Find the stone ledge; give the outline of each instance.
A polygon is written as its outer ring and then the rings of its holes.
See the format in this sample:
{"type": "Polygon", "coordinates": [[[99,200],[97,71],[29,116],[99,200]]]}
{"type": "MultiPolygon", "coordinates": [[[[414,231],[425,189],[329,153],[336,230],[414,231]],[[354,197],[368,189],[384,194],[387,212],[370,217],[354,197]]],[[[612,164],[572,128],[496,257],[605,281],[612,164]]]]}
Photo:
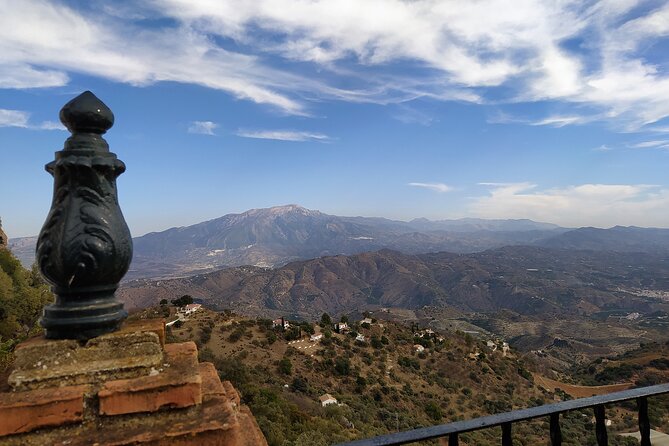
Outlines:
{"type": "Polygon", "coordinates": [[[89,386],[82,385],[48,389],[44,389],[21,392],[13,392],[0,394],[0,436],[8,435],[31,431],[38,428],[79,422],[83,420],[85,396],[90,390],[89,386]]]}
{"type": "Polygon", "coordinates": [[[82,345],[77,340],[49,340],[42,337],[33,338],[18,345],[15,351],[15,362],[14,369],[7,380],[14,390],[25,390],[57,386],[93,383],[114,379],[130,378],[149,374],[154,369],[159,368],[163,361],[164,321],[153,319],[126,324],[120,331],[94,338],[82,345]]]}
{"type": "Polygon", "coordinates": [[[202,403],[202,382],[197,361],[197,347],[192,341],[178,344],[166,344],[165,349],[165,357],[166,363],[158,374],[136,378],[110,381],[103,384],[101,389],[98,393],[99,405],[99,414],[104,415],[118,415],[143,412],[152,412],[164,408],[182,408],[202,403]]]}

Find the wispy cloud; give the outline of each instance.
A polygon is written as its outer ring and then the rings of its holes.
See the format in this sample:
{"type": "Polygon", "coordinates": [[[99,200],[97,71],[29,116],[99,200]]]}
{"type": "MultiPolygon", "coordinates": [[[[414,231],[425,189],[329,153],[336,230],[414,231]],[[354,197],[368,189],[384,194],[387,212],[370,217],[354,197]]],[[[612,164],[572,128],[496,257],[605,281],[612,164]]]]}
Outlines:
{"type": "Polygon", "coordinates": [[[587,118],[580,116],[552,116],[536,121],[530,122],[531,125],[538,126],[547,126],[558,127],[558,128],[573,124],[581,124],[587,122],[588,120],[587,118]]]}
{"type": "Polygon", "coordinates": [[[669,140],[654,140],[650,141],[646,141],[632,144],[627,147],[639,149],[650,148],[657,148],[664,149],[669,148],[669,140]]]}
{"type": "Polygon", "coordinates": [[[440,193],[444,193],[449,192],[454,190],[454,188],[450,186],[443,183],[430,183],[413,182],[406,184],[409,186],[423,188],[431,190],[440,193]]]}
{"type": "Polygon", "coordinates": [[[526,117],[515,116],[502,112],[498,110],[498,111],[491,115],[485,121],[490,124],[525,124],[535,126],[549,126],[559,128],[569,125],[576,124],[584,124],[592,121],[596,118],[577,115],[553,115],[537,119],[534,119],[526,117]]]}
{"type": "Polygon", "coordinates": [[[467,210],[471,215],[486,218],[528,218],[541,221],[550,221],[567,227],[588,226],[608,227],[616,224],[667,227],[669,220],[669,189],[657,186],[640,184],[585,184],[555,188],[543,189],[534,183],[524,182],[507,184],[493,183],[481,183],[489,189],[487,195],[472,198],[467,210]]]}
{"type": "Polygon", "coordinates": [[[426,113],[419,110],[418,109],[401,104],[398,108],[392,115],[393,118],[405,124],[416,124],[424,126],[430,126],[435,120],[435,118],[426,113]]]}
{"type": "Polygon", "coordinates": [[[277,140],[284,141],[305,142],[309,141],[316,142],[326,142],[331,139],[325,134],[301,131],[285,130],[247,130],[239,129],[236,134],[238,136],[248,138],[277,140]]]}
{"type": "Polygon", "coordinates": [[[608,152],[613,150],[613,148],[605,144],[603,144],[599,146],[592,149],[593,151],[602,152],[608,152]]]}
{"type": "Polygon", "coordinates": [[[15,127],[33,130],[66,130],[62,124],[51,121],[46,121],[36,124],[32,124],[30,121],[30,113],[25,111],[2,109],[0,109],[0,127],[15,127]]]}
{"type": "Polygon", "coordinates": [[[215,129],[219,127],[217,123],[210,121],[192,121],[188,128],[188,133],[197,134],[210,135],[215,136],[215,129]]]}

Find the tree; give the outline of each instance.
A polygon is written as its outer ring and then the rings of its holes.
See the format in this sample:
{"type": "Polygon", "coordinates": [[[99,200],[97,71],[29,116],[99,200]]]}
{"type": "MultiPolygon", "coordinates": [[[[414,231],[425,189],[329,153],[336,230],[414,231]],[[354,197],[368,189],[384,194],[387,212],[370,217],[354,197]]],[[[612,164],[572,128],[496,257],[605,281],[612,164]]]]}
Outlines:
{"type": "Polygon", "coordinates": [[[283,357],[279,362],[278,368],[280,373],[284,374],[285,375],[290,375],[292,372],[292,363],[289,358],[285,357],[283,357]]]}
{"type": "Polygon", "coordinates": [[[295,392],[307,393],[308,391],[308,384],[305,378],[304,378],[300,376],[296,376],[293,380],[290,387],[295,392]]]}
{"type": "Polygon", "coordinates": [[[299,327],[306,333],[311,335],[315,333],[314,325],[308,322],[304,321],[299,324],[299,327]]]}
{"type": "Polygon", "coordinates": [[[349,321],[349,319],[347,315],[342,315],[340,319],[340,322],[343,323],[348,323],[349,321]]]}
{"type": "Polygon", "coordinates": [[[167,299],[161,299],[160,301],[160,305],[163,306],[167,305],[168,303],[167,299]]]}
{"type": "Polygon", "coordinates": [[[174,299],[170,302],[174,305],[178,307],[182,307],[193,303],[193,298],[189,295],[184,295],[177,299],[174,299]]]}
{"type": "Polygon", "coordinates": [[[443,415],[440,407],[433,401],[429,401],[425,406],[425,410],[426,414],[436,421],[440,421],[442,419],[443,415]]]}
{"type": "Polygon", "coordinates": [[[321,317],[320,323],[321,327],[327,327],[331,325],[332,325],[332,320],[328,313],[323,313],[321,317]]]}
{"type": "Polygon", "coordinates": [[[334,365],[334,369],[337,374],[341,376],[348,376],[350,373],[351,365],[349,359],[344,357],[336,357],[334,365]]]}
{"type": "Polygon", "coordinates": [[[288,341],[295,340],[297,340],[301,338],[301,328],[298,326],[292,326],[285,332],[284,337],[284,339],[288,341]]]}

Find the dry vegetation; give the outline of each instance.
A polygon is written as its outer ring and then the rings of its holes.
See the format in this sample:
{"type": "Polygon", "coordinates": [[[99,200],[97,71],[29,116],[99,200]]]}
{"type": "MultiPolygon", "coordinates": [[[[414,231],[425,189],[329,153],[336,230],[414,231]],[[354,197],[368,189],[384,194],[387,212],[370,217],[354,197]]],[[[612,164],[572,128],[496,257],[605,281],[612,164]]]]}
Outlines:
{"type": "MultiPolygon", "coordinates": [[[[371,325],[353,324],[353,331],[365,335],[365,342],[356,341],[354,333],[339,334],[313,323],[301,322],[301,337],[295,328],[286,331],[272,327],[271,320],[242,318],[229,312],[217,313],[202,309],[178,327],[169,330],[169,338],[175,341],[191,339],[200,345],[201,359],[214,362],[222,378],[231,380],[252,410],[271,446],[305,445],[318,446],[391,432],[470,418],[547,403],[569,396],[561,392],[553,393],[536,386],[524,363],[512,354],[504,358],[500,351],[493,352],[482,343],[460,332],[443,334],[443,341],[428,336],[417,338],[410,327],[395,322],[379,321],[371,325]],[[321,407],[317,397],[330,392],[340,404],[321,407]],[[312,330],[325,336],[319,341],[311,342],[308,335],[312,330]],[[425,353],[416,353],[414,346],[418,341],[426,347],[425,353]]],[[[564,417],[563,423],[564,445],[595,445],[593,428],[588,415],[576,413],[564,417]]],[[[514,425],[515,445],[547,444],[548,430],[546,420],[514,425]]],[[[499,445],[500,431],[492,429],[461,436],[461,445],[499,445]]],[[[146,310],[141,316],[162,316],[171,310],[165,307],[146,310]]],[[[611,444],[635,444],[634,441],[612,436],[611,444]]]]}

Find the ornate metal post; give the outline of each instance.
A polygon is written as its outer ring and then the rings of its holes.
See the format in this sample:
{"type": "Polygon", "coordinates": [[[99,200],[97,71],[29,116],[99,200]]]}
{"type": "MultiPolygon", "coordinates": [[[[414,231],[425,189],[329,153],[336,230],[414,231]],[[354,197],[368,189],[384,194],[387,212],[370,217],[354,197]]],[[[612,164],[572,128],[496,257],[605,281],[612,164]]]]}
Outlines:
{"type": "Polygon", "coordinates": [[[56,298],[55,303],[45,307],[40,323],[46,330],[46,337],[56,339],[87,339],[116,330],[127,315],[122,303],[114,297],[120,281],[127,271],[132,257],[132,240],[118,203],[116,185],[116,178],[125,171],[125,165],[110,150],[102,135],[113,126],[114,118],[112,111],[92,93],[86,91],[66,104],[60,111],[60,120],[72,134],[66,141],[62,151],[56,152],[55,160],[46,165],[46,169],[54,178],[54,192],[51,208],[38,239],[37,258],[41,272],[51,285],[56,298]]]}

